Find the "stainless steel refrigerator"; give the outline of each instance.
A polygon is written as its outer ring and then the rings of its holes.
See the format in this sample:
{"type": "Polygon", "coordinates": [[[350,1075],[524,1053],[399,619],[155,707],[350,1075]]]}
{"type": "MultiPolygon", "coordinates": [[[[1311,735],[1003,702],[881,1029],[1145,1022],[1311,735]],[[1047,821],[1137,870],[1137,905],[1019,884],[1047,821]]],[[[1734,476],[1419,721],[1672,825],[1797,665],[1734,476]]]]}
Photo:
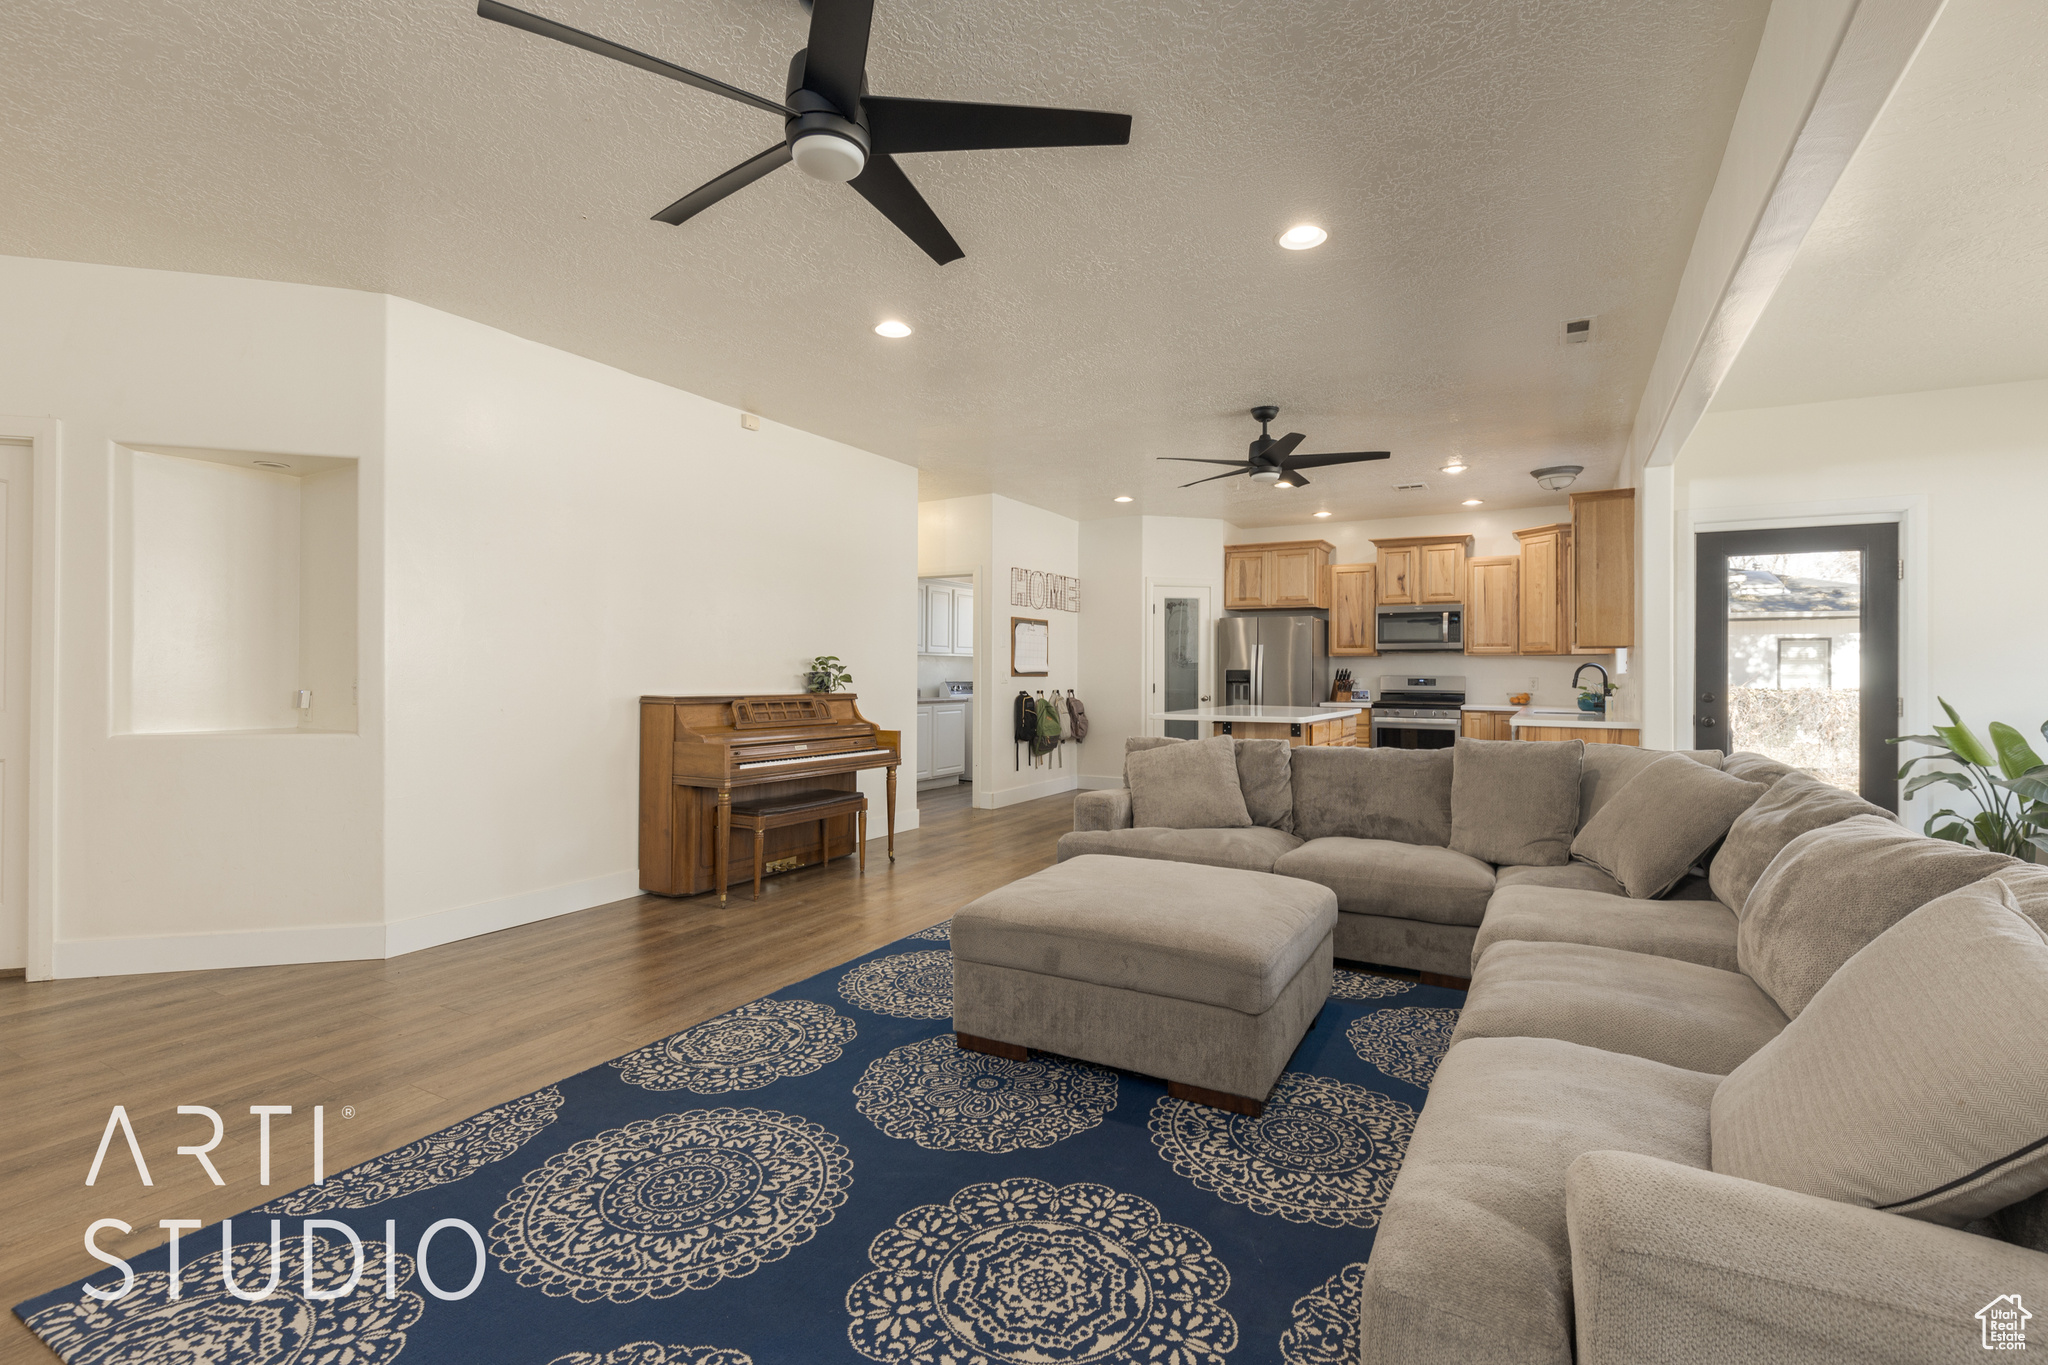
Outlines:
{"type": "Polygon", "coordinates": [[[1217,695],[1225,705],[1316,707],[1327,701],[1330,676],[1326,620],[1312,616],[1243,615],[1221,617],[1217,623],[1217,695]]]}

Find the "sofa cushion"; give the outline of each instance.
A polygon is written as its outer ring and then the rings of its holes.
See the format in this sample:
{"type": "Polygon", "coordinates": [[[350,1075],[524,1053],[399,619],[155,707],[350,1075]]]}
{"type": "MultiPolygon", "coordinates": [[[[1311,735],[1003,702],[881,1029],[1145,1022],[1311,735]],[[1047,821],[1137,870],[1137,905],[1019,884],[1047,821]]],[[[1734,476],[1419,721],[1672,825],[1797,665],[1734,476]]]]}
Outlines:
{"type": "Polygon", "coordinates": [[[1784,1033],[1727,1078],[1712,1105],[1713,1166],[1717,1171],[1800,1192],[1959,1226],[2048,1188],[2048,935],[2019,911],[2007,886],[1988,879],[1947,894],[1917,909],[1852,956],[1816,993],[1784,1033]]]}
{"type": "Polygon", "coordinates": [[[1993,878],[2005,885],[2012,893],[2018,910],[2048,932],[2048,867],[2030,863],[2015,862],[1992,874],[1993,878]]]}
{"type": "Polygon", "coordinates": [[[1786,775],[1799,771],[1790,765],[1754,752],[1743,751],[1728,755],[1721,764],[1722,770],[1743,780],[1770,785],[1786,775]]]}
{"type": "Polygon", "coordinates": [[[1549,1038],[1473,1038],[1452,1046],[1436,1073],[1373,1242],[1362,1294],[1363,1365],[1569,1365],[1573,1357],[1571,1260],[1565,1222],[1565,1175],[1575,1157],[1596,1149],[1634,1152],[1701,1168],[1708,1162],[1707,1112],[1717,1077],[1549,1038]]]}
{"type": "Polygon", "coordinates": [[[1574,889],[1519,885],[1499,889],[1490,902],[1474,943],[1474,962],[1494,943],[1513,940],[1582,943],[1686,961],[1730,971],[1738,970],[1736,917],[1716,901],[1642,901],[1574,889]]]}
{"type": "Polygon", "coordinates": [[[1132,794],[1134,826],[1179,829],[1207,829],[1245,827],[1252,825],[1240,787],[1233,743],[1228,736],[1202,741],[1184,742],[1126,755],[1127,780],[1132,794]]]}
{"type": "Polygon", "coordinates": [[[1572,856],[1589,862],[1612,875],[1632,898],[1655,899],[1669,890],[1724,836],[1736,817],[1766,791],[1763,786],[1747,783],[1677,754],[1665,754],[1631,778],[1608,804],[1581,829],[1571,845],[1572,856]]]}
{"type": "Polygon", "coordinates": [[[1133,755],[1176,744],[1187,742],[1171,736],[1133,736],[1125,739],[1124,780],[1127,788],[1129,784],[1130,761],[1133,755]]]}
{"type": "Polygon", "coordinates": [[[1458,738],[1453,752],[1452,831],[1448,847],[1489,863],[1558,867],[1568,862],[1577,825],[1584,741],[1498,741],[1458,738]]]}
{"type": "Polygon", "coordinates": [[[1804,833],[1781,850],[1752,890],[1738,919],[1738,965],[1791,1017],[1795,1017],[1841,964],[1895,923],[1923,905],[2016,863],[2006,856],[1913,834],[1886,817],[1858,816],[1804,833]]]}
{"type": "Polygon", "coordinates": [[[1474,927],[1483,919],[1494,885],[1492,869],[1483,862],[1447,848],[1377,839],[1326,837],[1309,841],[1276,859],[1272,869],[1276,874],[1315,882],[1335,890],[1340,910],[1474,927]]]}
{"type": "Polygon", "coordinates": [[[1473,969],[1470,991],[1452,1039],[1519,1036],[1553,1038],[1720,1076],[1733,1070],[1784,1029],[1787,1019],[1748,978],[1736,972],[1611,948],[1555,942],[1506,941],[1489,946],[1473,969]]]}
{"type": "Polygon", "coordinates": [[[1723,756],[1719,750],[1662,751],[1629,745],[1596,743],[1587,746],[1582,762],[1580,806],[1580,824],[1581,828],[1636,774],[1669,752],[1678,752],[1708,767],[1719,769],[1723,756]]]}
{"type": "Polygon", "coordinates": [[[1589,863],[1574,860],[1559,866],[1534,867],[1528,866],[1500,866],[1495,873],[1497,886],[1501,888],[1512,886],[1542,886],[1574,889],[1615,896],[1626,895],[1620,885],[1610,875],[1589,863]]]}
{"type": "Polygon", "coordinates": [[[1293,828],[1293,801],[1290,757],[1293,746],[1285,739],[1235,739],[1234,754],[1241,792],[1252,824],[1291,833],[1293,828]]]}
{"type": "Polygon", "coordinates": [[[1168,863],[1150,867],[1131,859],[1082,855],[992,891],[954,913],[951,930],[955,958],[1227,1008],[1251,1015],[1266,1012],[1314,951],[1327,949],[1338,911],[1329,889],[1260,873],[1168,863]]]}
{"type": "Polygon", "coordinates": [[[1403,843],[1445,846],[1451,835],[1452,750],[1405,750],[1303,745],[1291,757],[1295,833],[1306,840],[1330,837],[1397,840],[1403,843]]]}
{"type": "Polygon", "coordinates": [[[1806,773],[1794,772],[1779,778],[1762,797],[1736,818],[1708,871],[1714,896],[1739,914],[1758,878],[1786,845],[1803,833],[1858,815],[1871,815],[1891,819],[1889,813],[1851,792],[1819,781],[1806,773]]]}
{"type": "Polygon", "coordinates": [[[1127,828],[1073,831],[1062,835],[1057,846],[1057,860],[1061,862],[1083,855],[1107,855],[1187,863],[1271,873],[1275,859],[1301,845],[1300,840],[1282,831],[1258,826],[1228,829],[1186,830],[1155,828],[1127,828]]]}

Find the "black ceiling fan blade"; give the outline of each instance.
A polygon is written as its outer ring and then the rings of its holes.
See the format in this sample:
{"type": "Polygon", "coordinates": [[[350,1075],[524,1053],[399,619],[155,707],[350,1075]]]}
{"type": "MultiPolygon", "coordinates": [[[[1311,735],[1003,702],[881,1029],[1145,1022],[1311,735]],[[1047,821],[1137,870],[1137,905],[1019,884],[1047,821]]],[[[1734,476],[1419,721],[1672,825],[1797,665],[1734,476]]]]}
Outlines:
{"type": "Polygon", "coordinates": [[[1300,488],[1308,486],[1309,481],[1298,473],[1296,467],[1291,464],[1282,468],[1280,483],[1291,488],[1300,488]]]}
{"type": "Polygon", "coordinates": [[[873,0],[814,0],[806,54],[803,87],[829,100],[845,117],[854,118],[859,110],[873,11],[873,0]]]}
{"type": "Polygon", "coordinates": [[[874,155],[869,158],[862,173],[848,183],[940,265],[965,257],[964,252],[896,162],[888,155],[874,155]]]}
{"type": "Polygon", "coordinates": [[[1323,467],[1390,458],[1390,452],[1359,452],[1306,456],[1286,462],[1290,468],[1323,467]]]}
{"type": "Polygon", "coordinates": [[[888,153],[1128,144],[1132,121],[1129,115],[1085,110],[870,96],[862,103],[875,150],[888,153]]]}
{"type": "Polygon", "coordinates": [[[1258,452],[1258,457],[1261,461],[1269,464],[1286,462],[1288,457],[1306,438],[1303,434],[1296,432],[1279,437],[1258,452]]]}
{"type": "Polygon", "coordinates": [[[795,112],[779,101],[772,100],[592,34],[493,0],[478,0],[478,16],[572,46],[786,118],[795,112]]]}
{"type": "Polygon", "coordinates": [[[779,143],[698,187],[653,216],[654,220],[672,225],[679,225],[700,212],[789,162],[793,157],[787,142],[779,143]]]}
{"type": "Polygon", "coordinates": [[[1227,460],[1190,457],[1155,457],[1161,460],[1204,463],[1219,465],[1229,465],[1248,471],[1251,467],[1248,462],[1241,460],[1227,460]]]}
{"type": "Polygon", "coordinates": [[[1196,480],[1190,483],[1181,485],[1182,488],[1194,487],[1198,484],[1222,479],[1236,477],[1248,472],[1241,469],[1227,473],[1196,480]]]}

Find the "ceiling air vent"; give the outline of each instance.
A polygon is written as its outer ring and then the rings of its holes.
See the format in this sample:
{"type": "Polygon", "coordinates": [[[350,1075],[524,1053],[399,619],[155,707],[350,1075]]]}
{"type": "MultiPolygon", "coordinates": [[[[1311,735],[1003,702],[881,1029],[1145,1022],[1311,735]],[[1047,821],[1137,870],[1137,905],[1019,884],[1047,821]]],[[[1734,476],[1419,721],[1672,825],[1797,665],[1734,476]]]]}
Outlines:
{"type": "Polygon", "coordinates": [[[1430,485],[1424,481],[1410,481],[1398,482],[1392,486],[1395,491],[1405,492],[1426,491],[1430,485]]]}
{"type": "Polygon", "coordinates": [[[1592,326],[1592,319],[1571,320],[1564,323],[1563,339],[1566,344],[1587,342],[1590,338],[1592,326]]]}

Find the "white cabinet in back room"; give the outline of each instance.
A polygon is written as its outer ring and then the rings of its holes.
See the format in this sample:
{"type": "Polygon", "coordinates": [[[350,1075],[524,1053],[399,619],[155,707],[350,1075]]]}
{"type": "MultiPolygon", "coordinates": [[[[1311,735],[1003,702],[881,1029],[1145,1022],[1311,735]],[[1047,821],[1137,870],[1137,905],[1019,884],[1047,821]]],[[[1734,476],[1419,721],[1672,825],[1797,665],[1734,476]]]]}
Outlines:
{"type": "Polygon", "coordinates": [[[954,591],[954,627],[952,635],[953,651],[956,655],[973,656],[975,643],[973,606],[974,602],[973,589],[957,587],[954,591]]]}
{"type": "Polygon", "coordinates": [[[924,652],[930,654],[954,654],[954,636],[955,588],[942,584],[923,585],[925,615],[924,652]]]}
{"type": "Polygon", "coordinates": [[[957,777],[965,774],[967,758],[967,707],[963,704],[942,704],[920,708],[931,715],[932,745],[931,769],[928,775],[934,778],[957,777]]]}
{"type": "Polygon", "coordinates": [[[934,725],[931,707],[919,706],[917,710],[916,727],[916,781],[925,781],[933,776],[934,747],[933,743],[934,725]]]}

